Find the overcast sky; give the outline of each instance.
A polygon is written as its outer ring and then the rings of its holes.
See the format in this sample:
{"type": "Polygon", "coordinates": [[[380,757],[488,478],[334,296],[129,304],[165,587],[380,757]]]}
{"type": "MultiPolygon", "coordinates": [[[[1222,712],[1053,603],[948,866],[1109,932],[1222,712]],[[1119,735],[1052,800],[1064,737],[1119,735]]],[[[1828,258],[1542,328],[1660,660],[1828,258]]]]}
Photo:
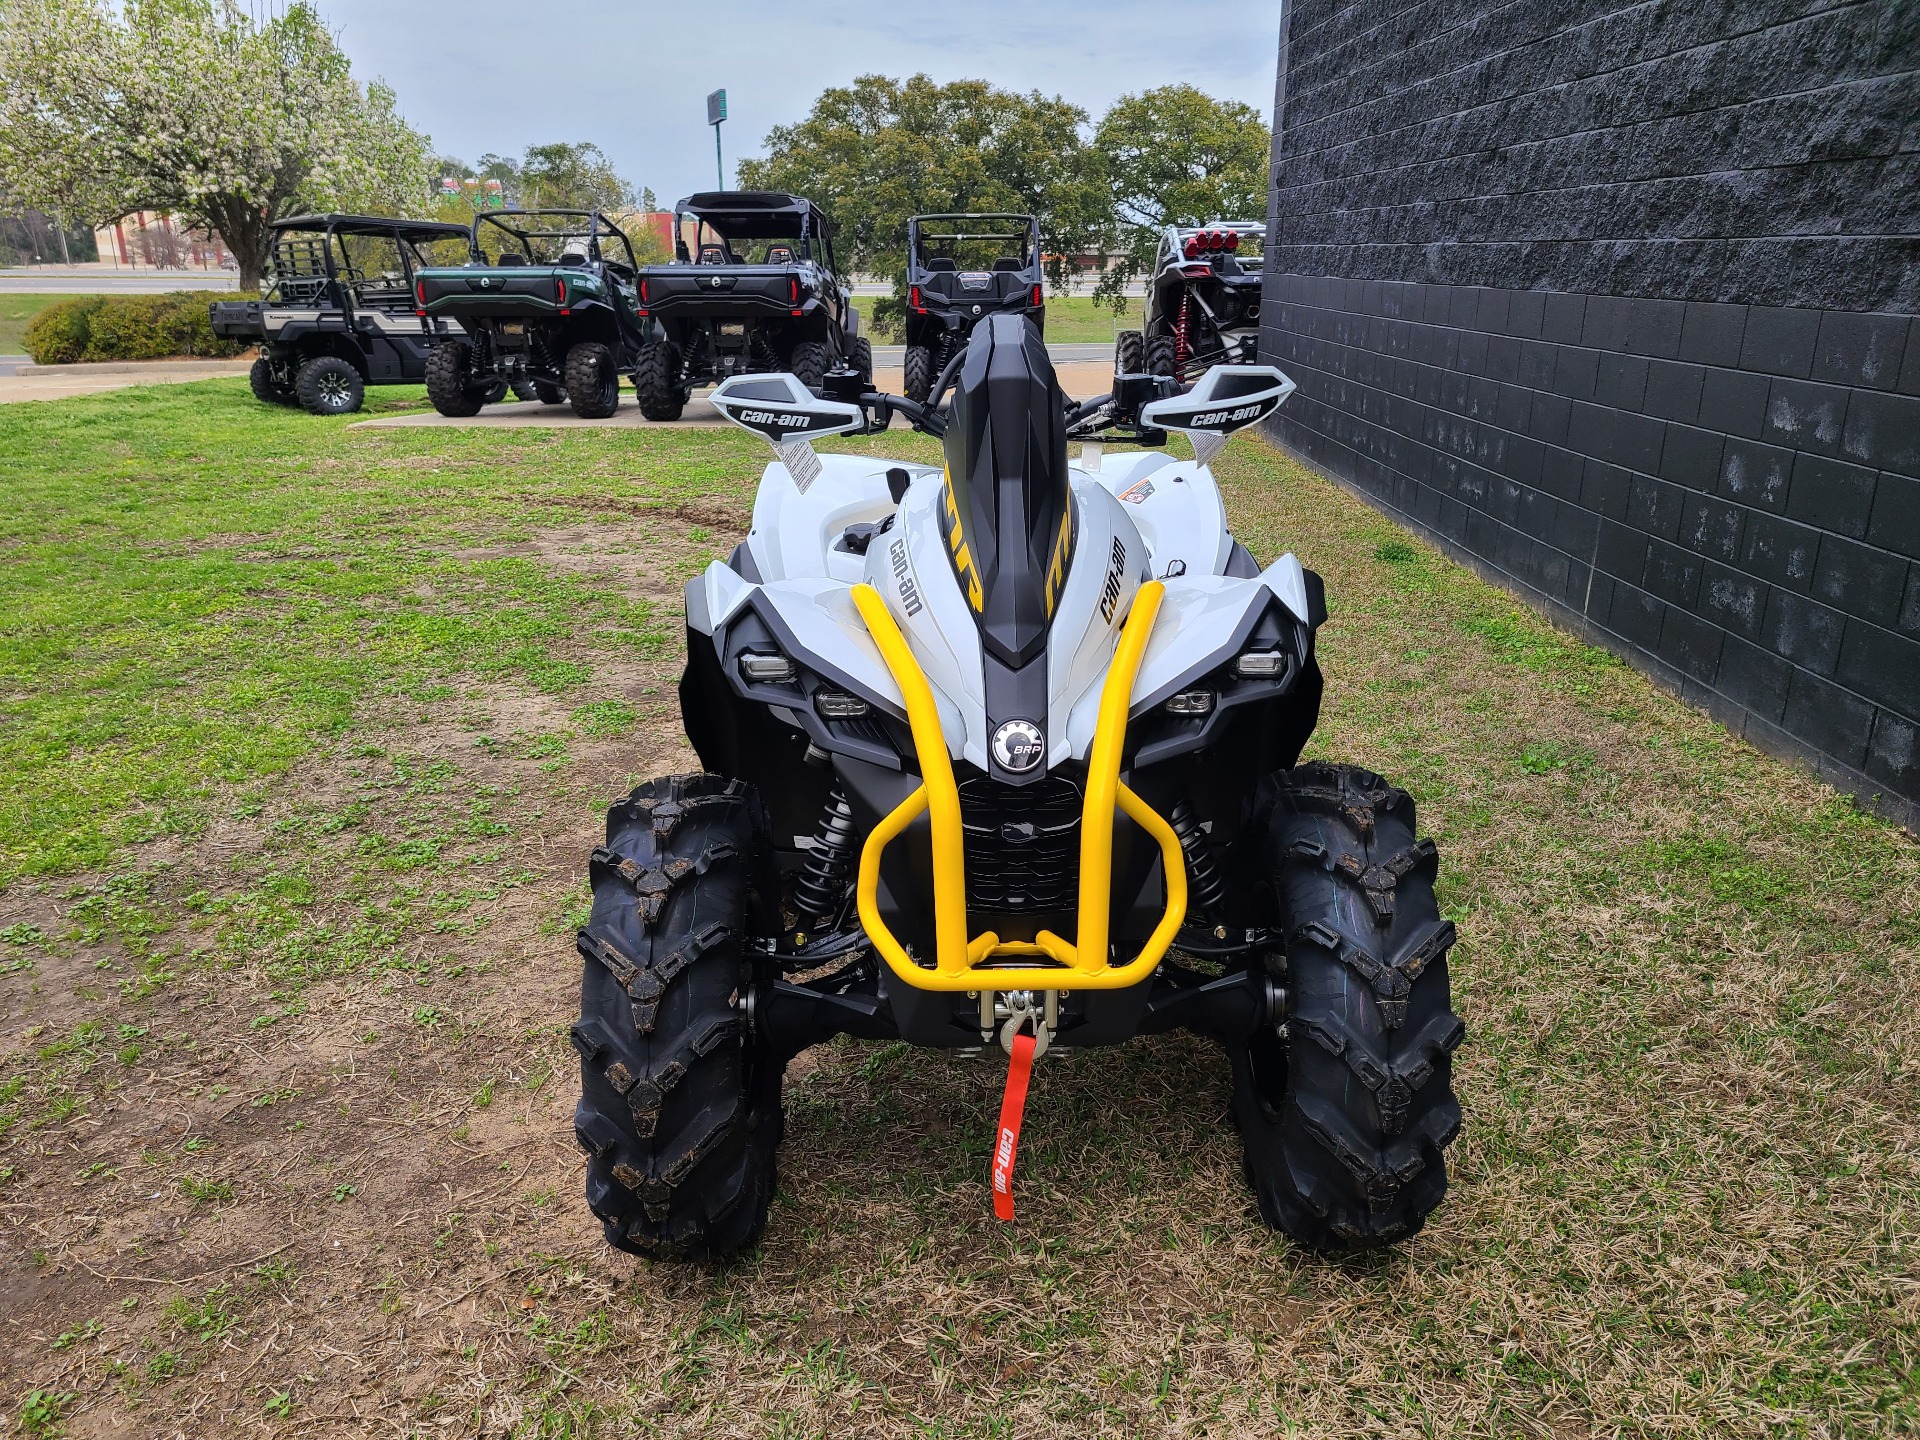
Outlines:
{"type": "Polygon", "coordinates": [[[759,153],[769,128],[801,118],[821,90],[867,73],[984,79],[1006,88],[1063,95],[1095,118],[1119,95],[1181,81],[1271,114],[1281,0],[1245,0],[1232,6],[1153,3],[1139,0],[968,0],[944,5],[798,0],[791,4],[574,0],[562,5],[492,0],[318,0],[361,78],[382,77],[397,90],[402,114],[432,137],[436,150],[473,162],[484,151],[517,155],[532,143],[587,140],[599,145],[636,186],[652,186],[663,203],[714,183],[713,135],[705,123],[705,94],[725,86],[730,100],[723,140],[730,182],[735,159],[759,153]]]}

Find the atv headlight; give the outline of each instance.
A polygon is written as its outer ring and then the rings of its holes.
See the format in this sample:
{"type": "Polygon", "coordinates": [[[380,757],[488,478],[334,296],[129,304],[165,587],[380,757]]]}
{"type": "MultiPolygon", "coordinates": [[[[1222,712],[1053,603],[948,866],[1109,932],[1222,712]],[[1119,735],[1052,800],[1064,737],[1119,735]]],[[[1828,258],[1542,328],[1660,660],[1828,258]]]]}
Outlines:
{"type": "Polygon", "coordinates": [[[763,683],[780,684],[793,682],[797,677],[798,671],[794,661],[783,654],[777,653],[743,653],[739,658],[739,667],[744,678],[751,683],[763,683]]]}
{"type": "Polygon", "coordinates": [[[871,708],[867,700],[843,691],[822,688],[814,696],[815,707],[822,717],[828,719],[852,719],[867,715],[871,708]]]}
{"type": "Polygon", "coordinates": [[[1235,665],[1237,674],[1245,678],[1273,678],[1283,675],[1287,667],[1288,657],[1284,651],[1273,650],[1269,651],[1249,651],[1238,656],[1235,665]]]}
{"type": "Polygon", "coordinates": [[[1165,702],[1164,709],[1171,714],[1187,716],[1203,716],[1210,713],[1215,703],[1215,693],[1208,689],[1192,689],[1175,694],[1165,702]]]}

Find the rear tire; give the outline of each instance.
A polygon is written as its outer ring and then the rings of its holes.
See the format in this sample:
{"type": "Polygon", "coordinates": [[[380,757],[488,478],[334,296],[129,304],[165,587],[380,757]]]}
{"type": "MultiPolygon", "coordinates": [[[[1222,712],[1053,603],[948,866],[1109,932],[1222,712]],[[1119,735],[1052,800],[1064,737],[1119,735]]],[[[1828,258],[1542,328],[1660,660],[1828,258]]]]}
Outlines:
{"type": "Polygon", "coordinates": [[[295,381],[295,392],[301,406],[310,413],[318,415],[338,415],[360,410],[364,395],[364,381],[352,364],[335,356],[321,356],[308,361],[301,366],[295,381]]]}
{"type": "Polygon", "coordinates": [[[905,352],[904,365],[904,394],[910,399],[920,404],[926,404],[934,379],[932,350],[923,346],[908,346],[905,352]]]}
{"type": "Polygon", "coordinates": [[[523,374],[515,374],[508,382],[509,388],[516,399],[522,402],[533,402],[538,398],[537,385],[523,374]]]}
{"type": "Polygon", "coordinates": [[[801,342],[793,347],[789,357],[788,369],[811,390],[818,391],[823,384],[831,359],[827,346],[820,342],[801,342]]]}
{"type": "Polygon", "coordinates": [[[585,419],[604,419],[616,413],[619,402],[619,375],[612,350],[600,342],[581,342],[568,351],[565,370],[567,396],[576,415],[585,419]]]}
{"type": "Polygon", "coordinates": [[[533,381],[532,388],[534,396],[540,403],[551,406],[556,406],[566,403],[567,397],[565,390],[561,386],[545,381],[533,381]]]}
{"type": "Polygon", "coordinates": [[[863,336],[853,340],[849,356],[849,362],[870,388],[872,384],[874,362],[871,340],[863,336]]]}
{"type": "Polygon", "coordinates": [[[1115,373],[1122,375],[1147,373],[1145,366],[1145,344],[1143,334],[1138,331],[1121,331],[1116,335],[1115,352],[1115,373]]]}
{"type": "Polygon", "coordinates": [[[721,1257],[758,1242],[775,1188],[777,1149],[783,1134],[782,1058],[752,1038],[745,999],[757,973],[749,944],[756,881],[769,870],[765,814],[750,786],[705,773],[648,781],[608,812],[608,846],[595,851],[590,869],[594,906],[577,942],[584,959],[580,1020],[571,1033],[582,1062],[582,1097],[576,1113],[576,1137],[589,1154],[585,1194],[611,1245],[634,1253],[675,1258],[721,1257]]]}
{"type": "Polygon", "coordinates": [[[1438,858],[1431,841],[1415,841],[1415,805],[1407,794],[1361,768],[1314,763],[1270,776],[1257,788],[1247,844],[1264,847],[1253,866],[1273,906],[1269,917],[1287,947],[1278,978],[1288,991],[1286,1037],[1265,1026],[1250,1044],[1232,1049],[1234,1118],[1243,1140],[1245,1169],[1266,1222],[1311,1249],[1341,1253],[1377,1247],[1416,1234],[1448,1188],[1443,1151],[1459,1132],[1462,1114],[1451,1088],[1451,1056],[1465,1029],[1451,1010],[1447,958],[1456,931],[1439,913],[1432,890],[1438,858]]]}
{"type": "Polygon", "coordinates": [[[248,375],[250,388],[255,398],[263,403],[285,406],[296,404],[296,396],[275,378],[273,367],[266,357],[261,356],[253,362],[248,375]]]}
{"type": "Polygon", "coordinates": [[[442,341],[432,346],[427,361],[425,378],[429,399],[438,413],[451,417],[469,417],[478,413],[483,404],[484,388],[475,384],[472,372],[472,346],[464,341],[442,341]]]}
{"type": "Polygon", "coordinates": [[[635,390],[642,415],[650,421],[669,422],[681,418],[689,393],[680,387],[678,354],[670,342],[655,341],[642,348],[635,376],[635,390]]]}
{"type": "Polygon", "coordinates": [[[1176,376],[1177,372],[1175,340],[1170,336],[1152,336],[1145,339],[1143,359],[1146,373],[1161,376],[1176,376]]]}

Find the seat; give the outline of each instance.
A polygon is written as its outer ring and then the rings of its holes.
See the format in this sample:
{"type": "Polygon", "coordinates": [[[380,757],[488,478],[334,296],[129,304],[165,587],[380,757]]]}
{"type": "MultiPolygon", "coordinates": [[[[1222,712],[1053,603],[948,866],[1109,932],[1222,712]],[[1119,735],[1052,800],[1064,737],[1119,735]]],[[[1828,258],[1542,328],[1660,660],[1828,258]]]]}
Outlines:
{"type": "Polygon", "coordinates": [[[704,265],[726,265],[732,263],[725,247],[717,244],[709,244],[701,246],[698,263],[704,265]]]}
{"type": "Polygon", "coordinates": [[[939,256],[930,258],[926,261],[925,268],[929,273],[952,273],[956,271],[955,261],[950,257],[939,256]]]}
{"type": "Polygon", "coordinates": [[[583,267],[587,265],[587,257],[582,253],[570,251],[561,255],[556,262],[559,266],[572,267],[583,267]]]}
{"type": "Polygon", "coordinates": [[[785,265],[794,263],[794,253],[791,247],[787,245],[770,245],[766,254],[766,263],[772,265],[785,265]]]}
{"type": "Polygon", "coordinates": [[[993,263],[993,272],[998,273],[1016,273],[1026,268],[1024,263],[1018,256],[1004,256],[996,259],[993,263]]]}
{"type": "Polygon", "coordinates": [[[495,262],[498,267],[510,267],[525,266],[529,263],[527,256],[520,252],[503,252],[495,262]]]}

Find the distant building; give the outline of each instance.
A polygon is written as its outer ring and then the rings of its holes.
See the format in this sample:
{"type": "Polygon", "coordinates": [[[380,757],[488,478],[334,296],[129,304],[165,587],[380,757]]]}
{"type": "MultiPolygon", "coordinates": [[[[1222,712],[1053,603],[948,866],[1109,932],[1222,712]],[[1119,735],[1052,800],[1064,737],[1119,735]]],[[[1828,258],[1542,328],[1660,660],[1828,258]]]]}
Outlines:
{"type": "Polygon", "coordinates": [[[117,268],[173,270],[184,269],[214,270],[237,268],[216,233],[185,228],[166,212],[139,210],[94,231],[101,261],[117,268]]]}

